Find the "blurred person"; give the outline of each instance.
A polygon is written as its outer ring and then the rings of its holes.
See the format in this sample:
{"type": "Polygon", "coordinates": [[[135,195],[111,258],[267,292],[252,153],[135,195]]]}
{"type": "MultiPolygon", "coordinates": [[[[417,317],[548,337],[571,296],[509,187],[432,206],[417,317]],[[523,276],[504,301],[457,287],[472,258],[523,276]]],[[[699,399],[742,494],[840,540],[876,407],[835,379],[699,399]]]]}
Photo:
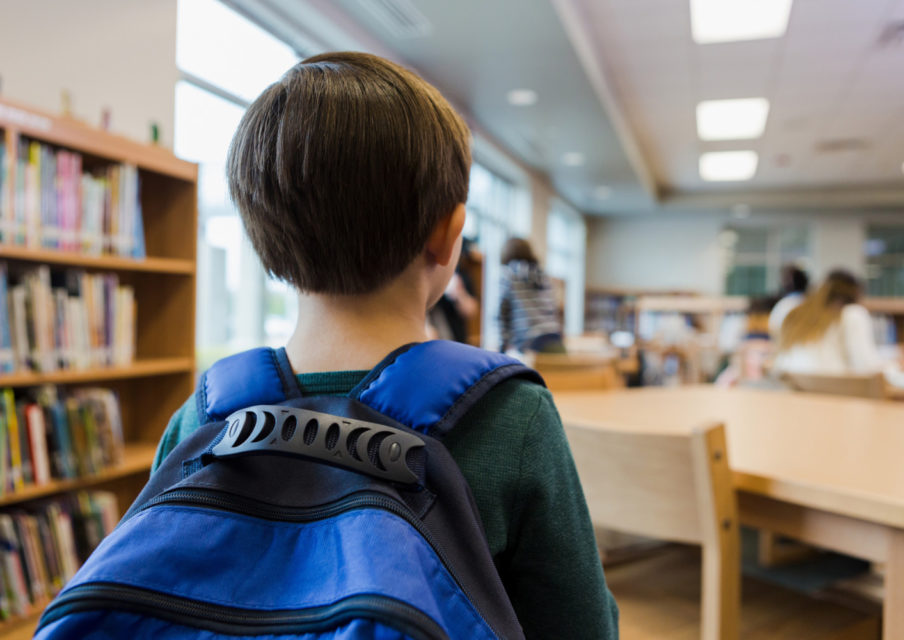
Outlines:
{"type": "Polygon", "coordinates": [[[868,310],[858,302],[862,293],[860,282],[849,271],[835,270],[830,273],[823,284],[788,313],[781,327],[774,367],[776,373],[789,373],[835,375],[871,374],[881,371],[884,365],[874,338],[872,320],[868,310]]]}
{"type": "Polygon", "coordinates": [[[473,242],[463,237],[461,255],[455,271],[441,298],[431,310],[428,315],[428,320],[434,333],[428,335],[433,338],[448,339],[463,343],[468,343],[468,322],[480,312],[480,304],[475,295],[475,290],[465,267],[472,258],[473,242]]]}
{"type": "Polygon", "coordinates": [[[807,273],[794,264],[788,264],[783,267],[781,277],[782,284],[781,297],[772,309],[769,315],[768,324],[769,333],[773,340],[778,340],[783,323],[790,312],[804,300],[809,286],[809,277],[807,273]]]}
{"type": "Polygon", "coordinates": [[[501,258],[502,267],[501,299],[499,317],[502,351],[550,353],[565,353],[561,323],[554,294],[550,280],[540,265],[529,243],[525,239],[512,237],[503,246],[501,258]]]}

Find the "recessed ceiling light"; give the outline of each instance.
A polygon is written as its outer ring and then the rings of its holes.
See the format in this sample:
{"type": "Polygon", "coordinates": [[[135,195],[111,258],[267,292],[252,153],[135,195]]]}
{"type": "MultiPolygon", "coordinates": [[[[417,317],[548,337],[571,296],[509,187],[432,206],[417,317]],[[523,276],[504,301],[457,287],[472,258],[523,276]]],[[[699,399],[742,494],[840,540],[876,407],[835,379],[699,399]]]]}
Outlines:
{"type": "Polygon", "coordinates": [[[758,156],[756,152],[749,150],[741,151],[709,152],[701,154],[699,161],[699,172],[702,179],[709,181],[738,181],[751,179],[757,170],[758,156]]]}
{"type": "Polygon", "coordinates": [[[749,217],[751,212],[751,206],[745,203],[739,203],[731,206],[731,214],[733,218],[738,219],[745,219],[749,217]]]}
{"type": "Polygon", "coordinates": [[[705,44],[781,37],[786,32],[791,8],[792,0],[690,0],[692,33],[694,41],[699,44],[705,44]]]}
{"type": "Polygon", "coordinates": [[[764,98],[747,98],[743,99],[711,100],[699,102],[696,109],[697,129],[699,138],[706,141],[715,140],[726,140],[758,138],[763,134],[769,110],[769,101],[764,98]]]}
{"type": "Polygon", "coordinates": [[[585,162],[585,158],[583,154],[579,152],[568,152],[563,154],[561,160],[564,165],[573,167],[582,166],[585,162]]]}
{"type": "Polygon", "coordinates": [[[537,103],[538,99],[538,95],[536,91],[529,89],[513,89],[507,93],[507,99],[510,104],[514,106],[531,106],[537,103]]]}
{"type": "Polygon", "coordinates": [[[610,197],[612,193],[612,190],[609,186],[601,185],[596,187],[593,191],[593,197],[599,200],[604,200],[610,197]]]}

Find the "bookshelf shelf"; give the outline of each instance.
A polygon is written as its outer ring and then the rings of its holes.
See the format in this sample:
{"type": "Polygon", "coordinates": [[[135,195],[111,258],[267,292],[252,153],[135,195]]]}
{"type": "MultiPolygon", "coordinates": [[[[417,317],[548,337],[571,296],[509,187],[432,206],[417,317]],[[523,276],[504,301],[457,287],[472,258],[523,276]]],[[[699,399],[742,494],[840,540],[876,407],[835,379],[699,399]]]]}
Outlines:
{"type": "Polygon", "coordinates": [[[197,181],[197,165],[177,158],[168,150],[163,147],[148,145],[92,127],[74,118],[56,116],[4,99],[0,100],[0,129],[10,130],[33,139],[73,149],[79,152],[114,162],[127,162],[149,171],[166,175],[193,183],[197,181]]]}
{"type": "Polygon", "coordinates": [[[904,315],[904,298],[892,298],[868,297],[863,300],[863,305],[870,311],[874,313],[893,315],[904,315]]]}
{"type": "Polygon", "coordinates": [[[122,461],[119,465],[105,469],[100,473],[67,480],[58,480],[42,485],[31,485],[13,493],[0,496],[0,508],[54,495],[91,487],[97,484],[150,470],[156,451],[156,445],[140,443],[126,445],[122,461]]]}
{"type": "Polygon", "coordinates": [[[64,370],[45,373],[26,372],[22,373],[0,374],[0,388],[7,387],[25,387],[46,384],[68,384],[97,382],[163,375],[177,373],[190,373],[194,367],[191,358],[155,358],[135,361],[130,366],[75,370],[64,370]]]}
{"type": "Polygon", "coordinates": [[[152,257],[141,259],[134,259],[108,255],[95,256],[47,249],[36,249],[14,245],[0,244],[0,260],[27,262],[112,271],[128,271],[154,273],[190,275],[194,273],[195,265],[192,260],[152,257]]]}
{"type": "Polygon", "coordinates": [[[33,636],[36,627],[45,607],[49,604],[50,600],[45,599],[33,606],[34,610],[30,613],[25,615],[12,618],[2,623],[2,631],[0,631],[3,640],[30,640],[33,636]]]}

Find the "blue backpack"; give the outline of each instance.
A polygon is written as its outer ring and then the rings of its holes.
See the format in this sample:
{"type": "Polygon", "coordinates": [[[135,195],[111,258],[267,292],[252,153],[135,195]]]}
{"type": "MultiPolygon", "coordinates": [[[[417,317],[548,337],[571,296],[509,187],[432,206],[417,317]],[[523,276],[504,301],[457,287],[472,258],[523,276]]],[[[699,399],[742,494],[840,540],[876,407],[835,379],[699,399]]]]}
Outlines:
{"type": "Polygon", "coordinates": [[[36,639],[91,638],[139,640],[165,638],[255,638],[356,639],[524,638],[523,633],[494,565],[469,486],[440,440],[489,389],[516,375],[543,384],[538,375],[513,359],[456,343],[436,341],[404,347],[389,355],[346,397],[302,397],[284,350],[257,349],[220,360],[201,378],[197,393],[200,428],[169,454],[120,522],[42,615],[36,639]]]}

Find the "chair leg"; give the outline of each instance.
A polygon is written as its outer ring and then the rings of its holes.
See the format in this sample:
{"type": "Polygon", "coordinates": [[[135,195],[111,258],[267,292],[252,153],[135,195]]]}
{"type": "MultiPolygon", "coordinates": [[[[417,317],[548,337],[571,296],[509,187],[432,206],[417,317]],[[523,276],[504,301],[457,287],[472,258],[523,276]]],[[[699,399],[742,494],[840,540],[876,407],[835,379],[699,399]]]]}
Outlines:
{"type": "Polygon", "coordinates": [[[729,544],[704,544],[702,552],[702,585],[701,636],[702,640],[737,640],[739,636],[740,620],[740,554],[739,543],[729,544]]]}

